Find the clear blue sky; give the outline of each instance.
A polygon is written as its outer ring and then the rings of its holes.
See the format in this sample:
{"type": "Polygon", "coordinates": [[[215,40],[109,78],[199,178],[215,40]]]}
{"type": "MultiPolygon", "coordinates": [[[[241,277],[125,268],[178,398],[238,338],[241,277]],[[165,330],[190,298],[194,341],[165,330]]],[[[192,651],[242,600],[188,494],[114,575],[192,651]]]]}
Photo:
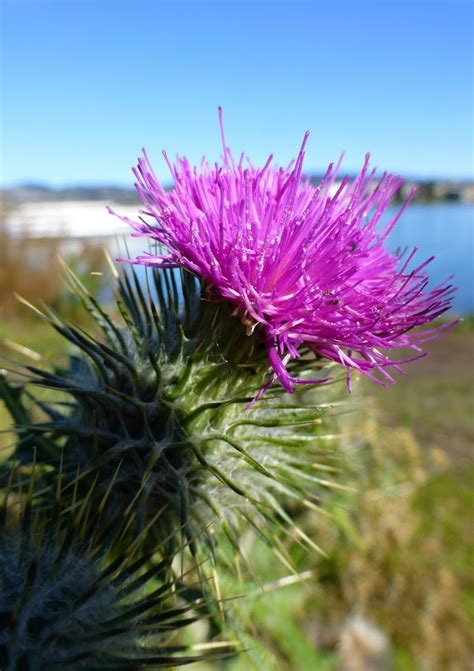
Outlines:
{"type": "Polygon", "coordinates": [[[2,0],[2,76],[3,80],[2,181],[6,185],[29,180],[55,185],[105,183],[126,184],[131,181],[130,167],[145,144],[161,178],[168,176],[160,154],[161,147],[197,161],[204,152],[213,161],[220,155],[216,106],[223,105],[228,143],[236,153],[245,149],[258,164],[272,151],[280,164],[294,157],[305,129],[312,131],[305,169],[319,171],[346,149],[345,169],[358,169],[367,150],[372,152],[376,165],[410,176],[470,176],[473,168],[473,89],[472,2],[468,0],[308,0],[9,0],[2,0]]]}

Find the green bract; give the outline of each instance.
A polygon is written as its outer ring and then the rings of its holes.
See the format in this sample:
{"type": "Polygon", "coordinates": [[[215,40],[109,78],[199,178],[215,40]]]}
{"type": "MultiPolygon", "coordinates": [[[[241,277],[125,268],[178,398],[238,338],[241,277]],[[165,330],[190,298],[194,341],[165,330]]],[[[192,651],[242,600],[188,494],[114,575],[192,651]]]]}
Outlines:
{"type": "Polygon", "coordinates": [[[130,548],[121,554],[114,551],[115,541],[120,534],[120,527],[109,527],[84,504],[71,516],[61,517],[59,510],[40,511],[30,492],[29,497],[6,496],[0,507],[0,667],[3,671],[108,670],[168,669],[233,651],[232,646],[222,643],[209,645],[210,651],[197,654],[175,638],[182,628],[206,617],[204,600],[185,600],[186,593],[172,577],[168,569],[168,560],[137,552],[130,548]]]}
{"type": "MultiPolygon", "coordinates": [[[[17,423],[20,437],[11,461],[25,467],[32,463],[34,446],[42,488],[55,487],[60,476],[63,502],[72,507],[86,496],[112,520],[120,520],[133,509],[134,513],[130,532],[143,538],[149,548],[167,538],[179,545],[184,537],[194,552],[202,540],[210,548],[214,546],[212,524],[218,518],[229,539],[238,548],[240,525],[244,520],[271,539],[277,526],[312,544],[294,525],[287,511],[289,500],[311,507],[318,506],[339,458],[332,448],[335,426],[332,409],[337,403],[337,385],[301,389],[289,396],[276,381],[259,401],[251,402],[272,375],[259,329],[249,336],[243,325],[231,315],[231,305],[217,301],[188,271],[152,270],[145,291],[132,268],[118,279],[115,316],[110,316],[69,271],[69,279],[94,322],[88,331],[69,323],[50,311],[44,316],[74,349],[68,369],[51,371],[28,366],[27,383],[3,383],[3,396],[17,423]],[[51,389],[58,398],[48,403],[40,400],[30,385],[51,389]],[[34,421],[31,417],[31,402],[49,417],[46,421],[34,421]]],[[[301,378],[329,377],[331,365],[304,358],[288,363],[288,371],[301,378]]]]}

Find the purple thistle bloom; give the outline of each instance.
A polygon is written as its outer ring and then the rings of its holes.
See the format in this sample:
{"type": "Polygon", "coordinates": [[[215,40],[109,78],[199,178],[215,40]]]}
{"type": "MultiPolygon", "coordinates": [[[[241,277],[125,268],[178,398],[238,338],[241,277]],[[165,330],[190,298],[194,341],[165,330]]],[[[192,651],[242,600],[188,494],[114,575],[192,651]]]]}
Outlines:
{"type": "Polygon", "coordinates": [[[303,344],[319,355],[340,363],[349,370],[354,369],[382,384],[395,381],[386,368],[401,371],[400,365],[425,355],[420,345],[436,336],[441,326],[413,333],[412,329],[430,322],[449,309],[453,288],[446,282],[426,292],[428,280],[424,270],[434,257],[409,270],[416,248],[403,259],[404,254],[394,255],[384,247],[384,242],[411,199],[413,192],[398,212],[382,227],[377,226],[404,180],[385,172],[378,180],[373,169],[369,174],[369,154],[359,175],[352,181],[345,177],[337,187],[336,180],[339,166],[330,165],[320,184],[314,188],[302,174],[307,132],[296,160],[286,168],[273,168],[271,155],[262,168],[255,168],[244,154],[237,163],[226,145],[219,108],[223,147],[223,164],[211,166],[203,159],[199,170],[183,158],[177,158],[173,166],[163,152],[174,181],[174,189],[166,192],[155,176],[145,151],[135,170],[137,192],[147,208],[140,212],[153,220],[136,222],[123,218],[133,227],[135,236],[147,236],[158,242],[160,254],[146,253],[136,259],[137,263],[165,268],[182,267],[201,277],[216,296],[233,303],[249,334],[260,328],[274,374],[289,393],[295,385],[310,382],[290,376],[286,368],[288,361],[299,356],[303,344]],[[415,356],[394,361],[386,353],[399,348],[412,348],[415,356]]]}

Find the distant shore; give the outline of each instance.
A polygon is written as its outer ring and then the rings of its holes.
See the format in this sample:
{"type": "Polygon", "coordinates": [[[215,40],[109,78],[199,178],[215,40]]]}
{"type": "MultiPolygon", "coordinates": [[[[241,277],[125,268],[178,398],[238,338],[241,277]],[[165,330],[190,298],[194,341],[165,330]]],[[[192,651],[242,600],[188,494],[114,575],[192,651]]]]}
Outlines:
{"type": "MultiPolygon", "coordinates": [[[[54,188],[47,185],[35,184],[22,184],[11,188],[0,189],[0,198],[8,204],[15,205],[34,202],[87,201],[104,201],[122,204],[138,204],[138,198],[135,189],[110,185],[93,186],[70,186],[59,188],[54,188]]],[[[474,203],[474,180],[431,179],[406,179],[397,195],[396,201],[405,200],[414,187],[418,190],[414,200],[422,203],[451,201],[474,203]]],[[[323,175],[315,174],[310,176],[311,182],[315,185],[321,181],[323,175]]]]}

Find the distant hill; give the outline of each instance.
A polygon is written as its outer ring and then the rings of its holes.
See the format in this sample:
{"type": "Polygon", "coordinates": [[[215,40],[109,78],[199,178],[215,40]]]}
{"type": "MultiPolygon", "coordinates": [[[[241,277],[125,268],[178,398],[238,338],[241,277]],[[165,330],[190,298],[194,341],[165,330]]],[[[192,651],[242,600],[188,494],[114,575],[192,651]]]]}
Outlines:
{"type": "MultiPolygon", "coordinates": [[[[134,205],[140,202],[134,189],[130,188],[107,185],[71,186],[60,188],[54,188],[41,184],[22,184],[15,187],[0,190],[0,197],[14,205],[23,203],[52,201],[102,201],[121,204],[134,205]]],[[[416,200],[421,202],[444,201],[451,201],[474,202],[474,182],[467,180],[428,180],[406,179],[399,193],[398,200],[404,200],[413,187],[417,187],[416,200]]],[[[323,174],[314,174],[310,176],[312,184],[319,184],[323,174]]]]}
{"type": "Polygon", "coordinates": [[[53,188],[45,185],[35,184],[23,184],[16,187],[0,190],[0,196],[12,204],[16,204],[32,202],[42,202],[49,201],[53,202],[62,201],[104,201],[122,204],[138,204],[139,200],[134,188],[129,188],[113,186],[73,186],[61,188],[53,188]]]}

